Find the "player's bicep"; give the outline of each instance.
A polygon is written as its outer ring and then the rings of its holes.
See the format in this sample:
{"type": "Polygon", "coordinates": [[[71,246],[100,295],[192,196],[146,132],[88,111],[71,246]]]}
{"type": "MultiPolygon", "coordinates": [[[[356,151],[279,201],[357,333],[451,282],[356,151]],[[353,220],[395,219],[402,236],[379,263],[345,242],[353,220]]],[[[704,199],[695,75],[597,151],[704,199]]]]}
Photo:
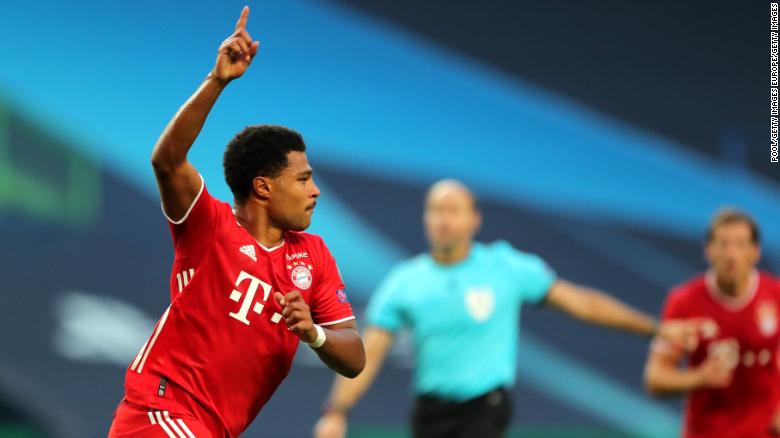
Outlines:
{"type": "Polygon", "coordinates": [[[358,333],[357,329],[357,325],[354,319],[349,320],[326,326],[329,330],[353,330],[356,334],[358,333]]]}
{"type": "Polygon", "coordinates": [[[172,168],[163,168],[154,167],[156,179],[161,201],[163,212],[170,221],[175,224],[184,220],[202,191],[204,186],[203,179],[192,164],[186,161],[180,165],[172,168]]]}

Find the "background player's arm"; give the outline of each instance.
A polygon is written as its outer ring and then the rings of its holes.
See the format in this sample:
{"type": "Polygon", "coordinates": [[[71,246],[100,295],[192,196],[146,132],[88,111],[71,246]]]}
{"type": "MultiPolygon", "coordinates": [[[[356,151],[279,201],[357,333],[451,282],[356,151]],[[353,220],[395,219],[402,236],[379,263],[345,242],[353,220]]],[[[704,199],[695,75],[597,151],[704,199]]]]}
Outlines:
{"type": "Polygon", "coordinates": [[[581,286],[562,280],[556,280],[551,287],[546,298],[546,303],[579,319],[587,322],[648,336],[658,334],[687,349],[694,347],[698,340],[697,333],[697,327],[694,322],[680,321],[669,321],[659,325],[654,318],[636,310],[603,292],[590,288],[581,286]]]}
{"type": "Polygon", "coordinates": [[[673,348],[659,348],[655,345],[650,351],[645,368],[644,378],[647,391],[654,395],[676,395],[702,388],[716,388],[728,386],[731,379],[731,373],[719,357],[710,357],[697,367],[680,369],[678,365],[684,353],[680,350],[673,348]]]}
{"type": "Polygon", "coordinates": [[[772,425],[771,423],[770,429],[774,435],[780,435],[780,409],[779,407],[773,418],[772,425]]]}
{"type": "Polygon", "coordinates": [[[164,211],[170,220],[177,221],[184,217],[202,187],[201,177],[187,159],[187,153],[200,132],[211,109],[224,88],[230,81],[241,76],[246,70],[257,52],[259,42],[253,41],[245,29],[249,8],[245,6],[236,25],[234,33],[221,44],[214,68],[196,91],[179,110],[166,127],[155,145],[151,158],[164,211]]]}
{"type": "Polygon", "coordinates": [[[327,402],[327,409],[315,426],[314,434],[316,438],[343,438],[346,434],[346,414],[369,388],[381,368],[387,353],[394,342],[394,333],[374,327],[368,327],[364,334],[364,342],[366,353],[366,361],[364,370],[359,376],[353,379],[349,379],[339,376],[335,379],[334,384],[327,402]]]}

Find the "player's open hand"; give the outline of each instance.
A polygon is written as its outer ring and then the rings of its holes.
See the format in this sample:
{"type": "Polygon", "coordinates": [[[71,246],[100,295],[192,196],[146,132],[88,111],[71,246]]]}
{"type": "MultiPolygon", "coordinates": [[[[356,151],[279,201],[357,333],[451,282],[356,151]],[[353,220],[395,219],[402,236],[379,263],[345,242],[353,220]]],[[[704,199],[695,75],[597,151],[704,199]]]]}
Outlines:
{"type": "Polygon", "coordinates": [[[251,63],[259,48],[259,41],[254,41],[246,29],[246,25],[250,7],[246,6],[243,9],[236,25],[234,33],[225,40],[219,48],[216,62],[211,74],[216,79],[222,82],[226,83],[243,75],[251,63]]]}
{"type": "Polygon", "coordinates": [[[699,343],[699,338],[700,328],[705,320],[699,319],[688,319],[684,320],[667,320],[661,323],[657,334],[662,338],[687,352],[690,352],[696,349],[699,343]]]}
{"type": "Polygon", "coordinates": [[[315,423],[313,434],[314,438],[345,438],[347,431],[347,420],[345,414],[338,412],[327,412],[315,423]]]}
{"type": "Polygon", "coordinates": [[[300,292],[296,290],[284,295],[278,292],[273,295],[282,308],[282,314],[289,329],[299,337],[303,342],[310,343],[316,340],[317,336],[317,332],[314,326],[309,307],[304,300],[300,292]]]}
{"type": "Polygon", "coordinates": [[[717,355],[709,357],[696,368],[696,372],[698,377],[698,387],[711,388],[724,388],[730,385],[733,373],[733,367],[730,367],[726,359],[717,355]]]}
{"type": "Polygon", "coordinates": [[[770,426],[769,430],[771,435],[774,436],[780,436],[780,409],[778,409],[775,414],[771,425],[770,426]]]}

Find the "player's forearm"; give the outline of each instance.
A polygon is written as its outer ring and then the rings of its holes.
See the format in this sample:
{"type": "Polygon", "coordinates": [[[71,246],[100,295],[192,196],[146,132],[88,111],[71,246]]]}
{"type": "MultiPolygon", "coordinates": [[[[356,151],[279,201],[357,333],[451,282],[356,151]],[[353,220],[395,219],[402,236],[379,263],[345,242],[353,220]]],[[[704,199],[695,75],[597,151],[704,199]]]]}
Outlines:
{"type": "Polygon", "coordinates": [[[366,359],[363,344],[357,331],[350,328],[346,328],[335,330],[331,330],[324,328],[327,340],[320,348],[314,349],[319,357],[329,368],[346,377],[353,378],[359,375],[364,368],[366,359]]]}
{"type": "Polygon", "coordinates": [[[578,316],[582,319],[589,322],[607,327],[649,336],[654,334],[657,329],[657,323],[654,318],[638,311],[605,293],[592,289],[586,288],[582,288],[584,302],[578,316]]]}
{"type": "Polygon", "coordinates": [[[166,127],[157,142],[152,153],[151,161],[156,173],[166,173],[174,170],[187,161],[187,153],[199,134],[211,109],[224,88],[227,82],[217,80],[210,74],[206,79],[178,111],[166,127]]]}
{"type": "Polygon", "coordinates": [[[696,369],[681,369],[674,367],[650,364],[645,368],[645,387],[649,393],[658,396],[666,396],[682,394],[699,388],[701,379],[696,369]]]}

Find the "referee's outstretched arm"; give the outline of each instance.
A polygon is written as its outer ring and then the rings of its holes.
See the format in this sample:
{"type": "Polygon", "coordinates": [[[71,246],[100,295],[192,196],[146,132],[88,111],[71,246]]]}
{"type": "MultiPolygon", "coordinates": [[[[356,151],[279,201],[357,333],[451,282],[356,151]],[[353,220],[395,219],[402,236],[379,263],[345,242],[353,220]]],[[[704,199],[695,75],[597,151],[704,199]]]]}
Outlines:
{"type": "Polygon", "coordinates": [[[658,336],[677,345],[686,350],[692,349],[698,341],[698,331],[699,321],[690,320],[668,320],[660,323],[654,318],[599,290],[559,279],[552,284],[545,299],[545,304],[583,321],[597,325],[630,332],[649,337],[658,336]]]}
{"type": "Polygon", "coordinates": [[[365,366],[361,374],[353,379],[337,376],[325,407],[323,415],[314,427],[314,438],[342,438],[346,437],[347,425],[346,414],[369,388],[380,370],[387,353],[394,342],[395,337],[393,333],[379,328],[370,326],[364,331],[363,338],[365,350],[365,366]]]}

